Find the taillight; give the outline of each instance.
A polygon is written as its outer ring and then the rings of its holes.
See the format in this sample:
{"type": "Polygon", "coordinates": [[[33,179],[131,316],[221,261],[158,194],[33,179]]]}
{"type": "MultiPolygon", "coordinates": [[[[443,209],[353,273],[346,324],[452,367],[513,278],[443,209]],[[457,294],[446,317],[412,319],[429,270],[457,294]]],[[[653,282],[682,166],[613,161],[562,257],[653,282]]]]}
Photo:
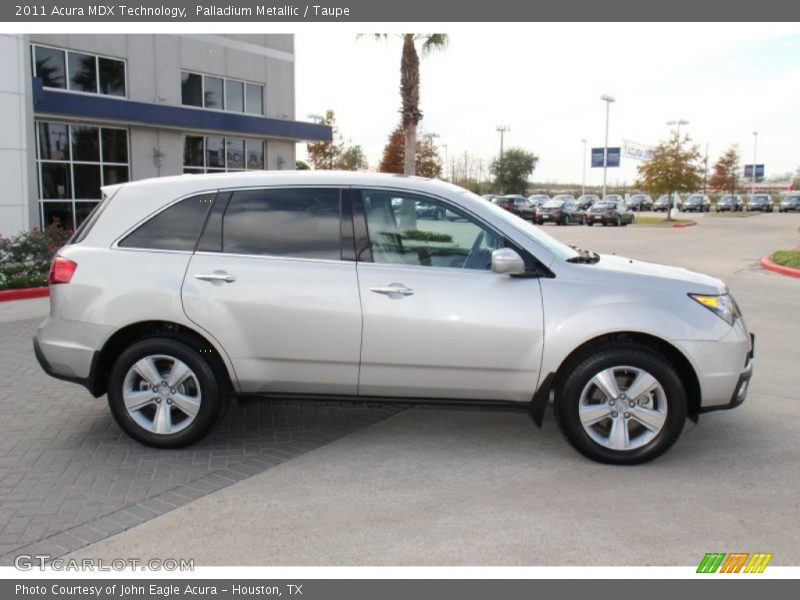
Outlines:
{"type": "Polygon", "coordinates": [[[68,259],[58,256],[56,256],[51,266],[48,278],[48,284],[64,284],[69,283],[77,268],[77,263],[68,259]]]}

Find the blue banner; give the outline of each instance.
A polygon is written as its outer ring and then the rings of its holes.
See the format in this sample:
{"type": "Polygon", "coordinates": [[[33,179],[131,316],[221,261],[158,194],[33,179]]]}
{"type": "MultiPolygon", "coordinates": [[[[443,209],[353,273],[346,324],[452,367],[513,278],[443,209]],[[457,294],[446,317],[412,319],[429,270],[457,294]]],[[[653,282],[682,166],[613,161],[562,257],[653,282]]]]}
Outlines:
{"type": "MultiPolygon", "coordinates": [[[[610,167],[619,167],[621,159],[621,147],[609,147],[607,150],[607,161],[605,166],[610,167]]],[[[604,148],[591,148],[591,166],[592,168],[604,166],[604,148]]]]}
{"type": "MultiPolygon", "coordinates": [[[[756,178],[763,178],[765,171],[765,164],[756,164],[756,178]]],[[[745,177],[752,178],[753,176],[753,165],[748,163],[745,167],[745,177]]]]}

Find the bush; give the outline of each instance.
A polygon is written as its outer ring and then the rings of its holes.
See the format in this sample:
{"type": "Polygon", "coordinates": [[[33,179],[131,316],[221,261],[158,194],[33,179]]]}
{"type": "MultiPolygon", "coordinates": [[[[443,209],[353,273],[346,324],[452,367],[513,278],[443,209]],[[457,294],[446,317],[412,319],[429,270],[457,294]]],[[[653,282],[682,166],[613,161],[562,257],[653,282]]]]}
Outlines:
{"type": "Polygon", "coordinates": [[[28,232],[23,232],[11,238],[0,237],[0,290],[46,286],[50,264],[55,254],[68,240],[72,234],[71,230],[67,231],[58,226],[50,226],[44,231],[34,228],[28,232]]]}
{"type": "Polygon", "coordinates": [[[800,250],[780,250],[772,254],[772,261],[776,264],[796,269],[800,269],[800,250]]]}

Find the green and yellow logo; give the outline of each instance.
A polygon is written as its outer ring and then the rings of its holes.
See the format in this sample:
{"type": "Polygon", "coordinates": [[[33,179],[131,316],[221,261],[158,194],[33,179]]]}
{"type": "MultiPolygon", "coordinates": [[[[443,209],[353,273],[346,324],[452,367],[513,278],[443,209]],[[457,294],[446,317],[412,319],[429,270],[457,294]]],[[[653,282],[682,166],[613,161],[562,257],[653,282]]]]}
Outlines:
{"type": "Polygon", "coordinates": [[[763,573],[773,557],[772,553],[706,553],[695,572],[699,573],[763,573]]]}

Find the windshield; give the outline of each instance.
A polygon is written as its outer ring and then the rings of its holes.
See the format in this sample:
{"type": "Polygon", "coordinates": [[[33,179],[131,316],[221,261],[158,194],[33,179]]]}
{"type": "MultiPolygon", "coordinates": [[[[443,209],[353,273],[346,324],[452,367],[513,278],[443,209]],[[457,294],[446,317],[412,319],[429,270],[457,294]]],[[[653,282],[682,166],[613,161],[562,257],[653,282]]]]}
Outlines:
{"type": "Polygon", "coordinates": [[[555,201],[557,200],[563,202],[569,200],[574,200],[573,196],[567,195],[558,195],[553,198],[554,202],[555,201]]]}
{"type": "Polygon", "coordinates": [[[702,202],[702,196],[691,196],[687,199],[687,203],[691,203],[693,204],[702,202]]]}
{"type": "Polygon", "coordinates": [[[793,196],[787,196],[785,199],[785,201],[789,202],[793,202],[800,201],[800,196],[796,195],[791,195],[793,196]]]}
{"type": "Polygon", "coordinates": [[[734,200],[734,197],[729,195],[726,195],[721,198],[720,202],[730,203],[731,202],[734,200]]]}
{"type": "MultiPolygon", "coordinates": [[[[494,215],[524,235],[538,245],[558,257],[565,260],[579,256],[578,252],[545,233],[528,221],[522,219],[494,205],[483,204],[488,210],[492,211],[494,215]]],[[[476,200],[480,198],[468,190],[463,190],[462,195],[476,200]]]]}
{"type": "Polygon", "coordinates": [[[564,201],[562,200],[553,199],[545,202],[544,201],[543,207],[546,208],[557,208],[561,207],[564,203],[564,201]]]}

